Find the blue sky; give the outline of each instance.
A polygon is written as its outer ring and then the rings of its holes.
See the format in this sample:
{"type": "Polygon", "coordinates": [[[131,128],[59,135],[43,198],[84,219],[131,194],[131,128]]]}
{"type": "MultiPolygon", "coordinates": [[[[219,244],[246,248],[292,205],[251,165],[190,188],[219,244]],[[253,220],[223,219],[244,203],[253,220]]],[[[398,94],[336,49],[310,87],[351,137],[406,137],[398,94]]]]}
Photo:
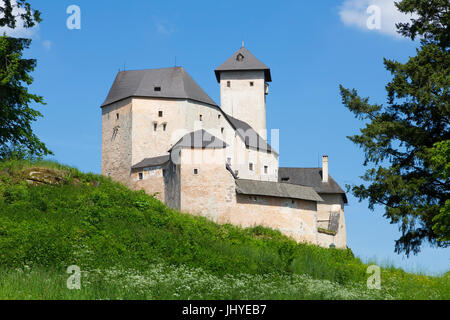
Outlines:
{"type": "MultiPolygon", "coordinates": [[[[401,18],[388,0],[297,1],[164,1],[60,0],[32,2],[42,12],[44,21],[32,31],[18,30],[13,34],[30,36],[35,41],[25,55],[39,60],[31,90],[43,96],[48,105],[39,108],[45,116],[34,125],[36,132],[55,154],[55,159],[86,171],[100,173],[101,148],[101,112],[99,107],[105,98],[118,70],[166,67],[181,65],[216,102],[220,102],[219,89],[213,70],[238,49],[244,40],[248,50],[270,67],[273,80],[267,102],[267,127],[280,129],[280,166],[317,167],[319,155],[328,154],[330,173],[341,185],[361,183],[360,177],[364,172],[362,151],[345,137],[357,133],[362,124],[342,105],[338,88],[339,84],[356,89],[364,96],[370,96],[372,102],[386,103],[385,86],[391,75],[383,67],[383,57],[404,61],[415,53],[416,43],[396,36],[393,22],[401,18]],[[81,30],[68,30],[66,8],[71,5],[78,5],[81,10],[81,30]],[[380,29],[370,29],[365,25],[369,15],[365,10],[372,4],[377,5],[381,12],[380,29]]],[[[409,259],[394,253],[394,240],[400,236],[397,225],[391,225],[383,216],[383,207],[370,212],[366,202],[360,203],[349,194],[349,206],[345,207],[349,247],[362,259],[375,258],[381,263],[392,263],[407,270],[437,273],[449,270],[450,249],[433,249],[425,246],[420,254],[409,259]]]]}

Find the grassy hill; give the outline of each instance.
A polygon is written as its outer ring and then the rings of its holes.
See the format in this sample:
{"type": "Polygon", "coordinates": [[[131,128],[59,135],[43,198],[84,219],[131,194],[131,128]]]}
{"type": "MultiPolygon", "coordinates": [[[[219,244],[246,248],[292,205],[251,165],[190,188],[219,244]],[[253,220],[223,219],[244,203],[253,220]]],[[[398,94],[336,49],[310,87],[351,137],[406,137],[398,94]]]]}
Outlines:
{"type": "Polygon", "coordinates": [[[367,289],[367,266],[352,254],[351,250],[327,249],[305,244],[299,244],[275,231],[260,227],[244,229],[229,225],[219,225],[202,218],[180,213],[170,209],[156,199],[141,192],[132,191],[108,178],[91,174],[84,174],[75,169],[50,162],[4,161],[0,163],[0,299],[450,299],[450,275],[435,277],[412,274],[391,267],[381,268],[381,290],[367,289]],[[78,265],[82,272],[80,290],[69,290],[65,284],[69,276],[66,272],[69,265],[78,265]]]}

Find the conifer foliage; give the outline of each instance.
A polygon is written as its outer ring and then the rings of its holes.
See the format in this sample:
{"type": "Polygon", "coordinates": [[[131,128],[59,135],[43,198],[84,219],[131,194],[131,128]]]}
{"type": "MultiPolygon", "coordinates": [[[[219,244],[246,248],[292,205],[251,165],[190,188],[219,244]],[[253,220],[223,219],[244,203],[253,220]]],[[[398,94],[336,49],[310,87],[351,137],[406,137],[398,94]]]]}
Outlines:
{"type": "MultiPolygon", "coordinates": [[[[31,103],[44,104],[43,97],[29,93],[27,86],[32,85],[33,79],[30,74],[36,68],[36,59],[23,59],[23,51],[31,45],[31,39],[16,38],[3,34],[0,38],[0,157],[6,157],[17,156],[22,157],[52,154],[33,132],[31,123],[43,115],[31,107],[31,103]]],[[[0,27],[14,28],[18,27],[31,28],[41,21],[40,12],[32,9],[27,1],[21,0],[2,0],[0,4],[0,27]]]]}
{"type": "Polygon", "coordinates": [[[339,86],[343,104],[359,119],[363,120],[365,124],[358,135],[347,137],[365,152],[364,165],[368,167],[362,178],[366,183],[348,187],[359,200],[367,199],[372,210],[375,205],[382,205],[385,209],[384,216],[392,223],[399,224],[401,236],[396,242],[394,251],[407,254],[418,253],[424,242],[440,247],[447,247],[450,242],[449,161],[450,143],[450,99],[449,92],[450,76],[449,33],[450,5],[449,0],[403,0],[395,4],[401,12],[414,15],[409,23],[400,23],[396,25],[400,34],[413,40],[419,40],[416,54],[405,63],[384,59],[385,68],[392,74],[392,80],[386,85],[387,101],[385,105],[369,103],[369,98],[360,97],[355,89],[349,89],[339,86]]]}

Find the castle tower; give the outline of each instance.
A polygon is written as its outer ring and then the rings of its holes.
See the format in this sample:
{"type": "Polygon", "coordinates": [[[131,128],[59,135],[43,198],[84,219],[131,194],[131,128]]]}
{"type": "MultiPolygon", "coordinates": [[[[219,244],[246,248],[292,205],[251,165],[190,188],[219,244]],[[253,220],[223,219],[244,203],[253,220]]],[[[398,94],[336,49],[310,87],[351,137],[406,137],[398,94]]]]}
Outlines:
{"type": "Polygon", "coordinates": [[[265,139],[267,139],[266,129],[266,96],[268,93],[268,82],[271,82],[271,78],[270,69],[260,61],[244,47],[242,47],[215,70],[217,80],[220,84],[221,100],[221,108],[228,114],[247,123],[265,139]]]}

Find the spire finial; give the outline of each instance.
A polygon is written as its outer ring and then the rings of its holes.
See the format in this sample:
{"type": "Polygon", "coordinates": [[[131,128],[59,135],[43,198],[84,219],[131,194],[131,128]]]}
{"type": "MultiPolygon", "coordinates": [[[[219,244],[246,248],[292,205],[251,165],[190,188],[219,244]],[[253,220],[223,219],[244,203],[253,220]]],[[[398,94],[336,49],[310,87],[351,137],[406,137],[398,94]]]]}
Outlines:
{"type": "Polygon", "coordinates": [[[242,41],[242,47],[246,46],[244,45],[244,41],[242,41]]]}

